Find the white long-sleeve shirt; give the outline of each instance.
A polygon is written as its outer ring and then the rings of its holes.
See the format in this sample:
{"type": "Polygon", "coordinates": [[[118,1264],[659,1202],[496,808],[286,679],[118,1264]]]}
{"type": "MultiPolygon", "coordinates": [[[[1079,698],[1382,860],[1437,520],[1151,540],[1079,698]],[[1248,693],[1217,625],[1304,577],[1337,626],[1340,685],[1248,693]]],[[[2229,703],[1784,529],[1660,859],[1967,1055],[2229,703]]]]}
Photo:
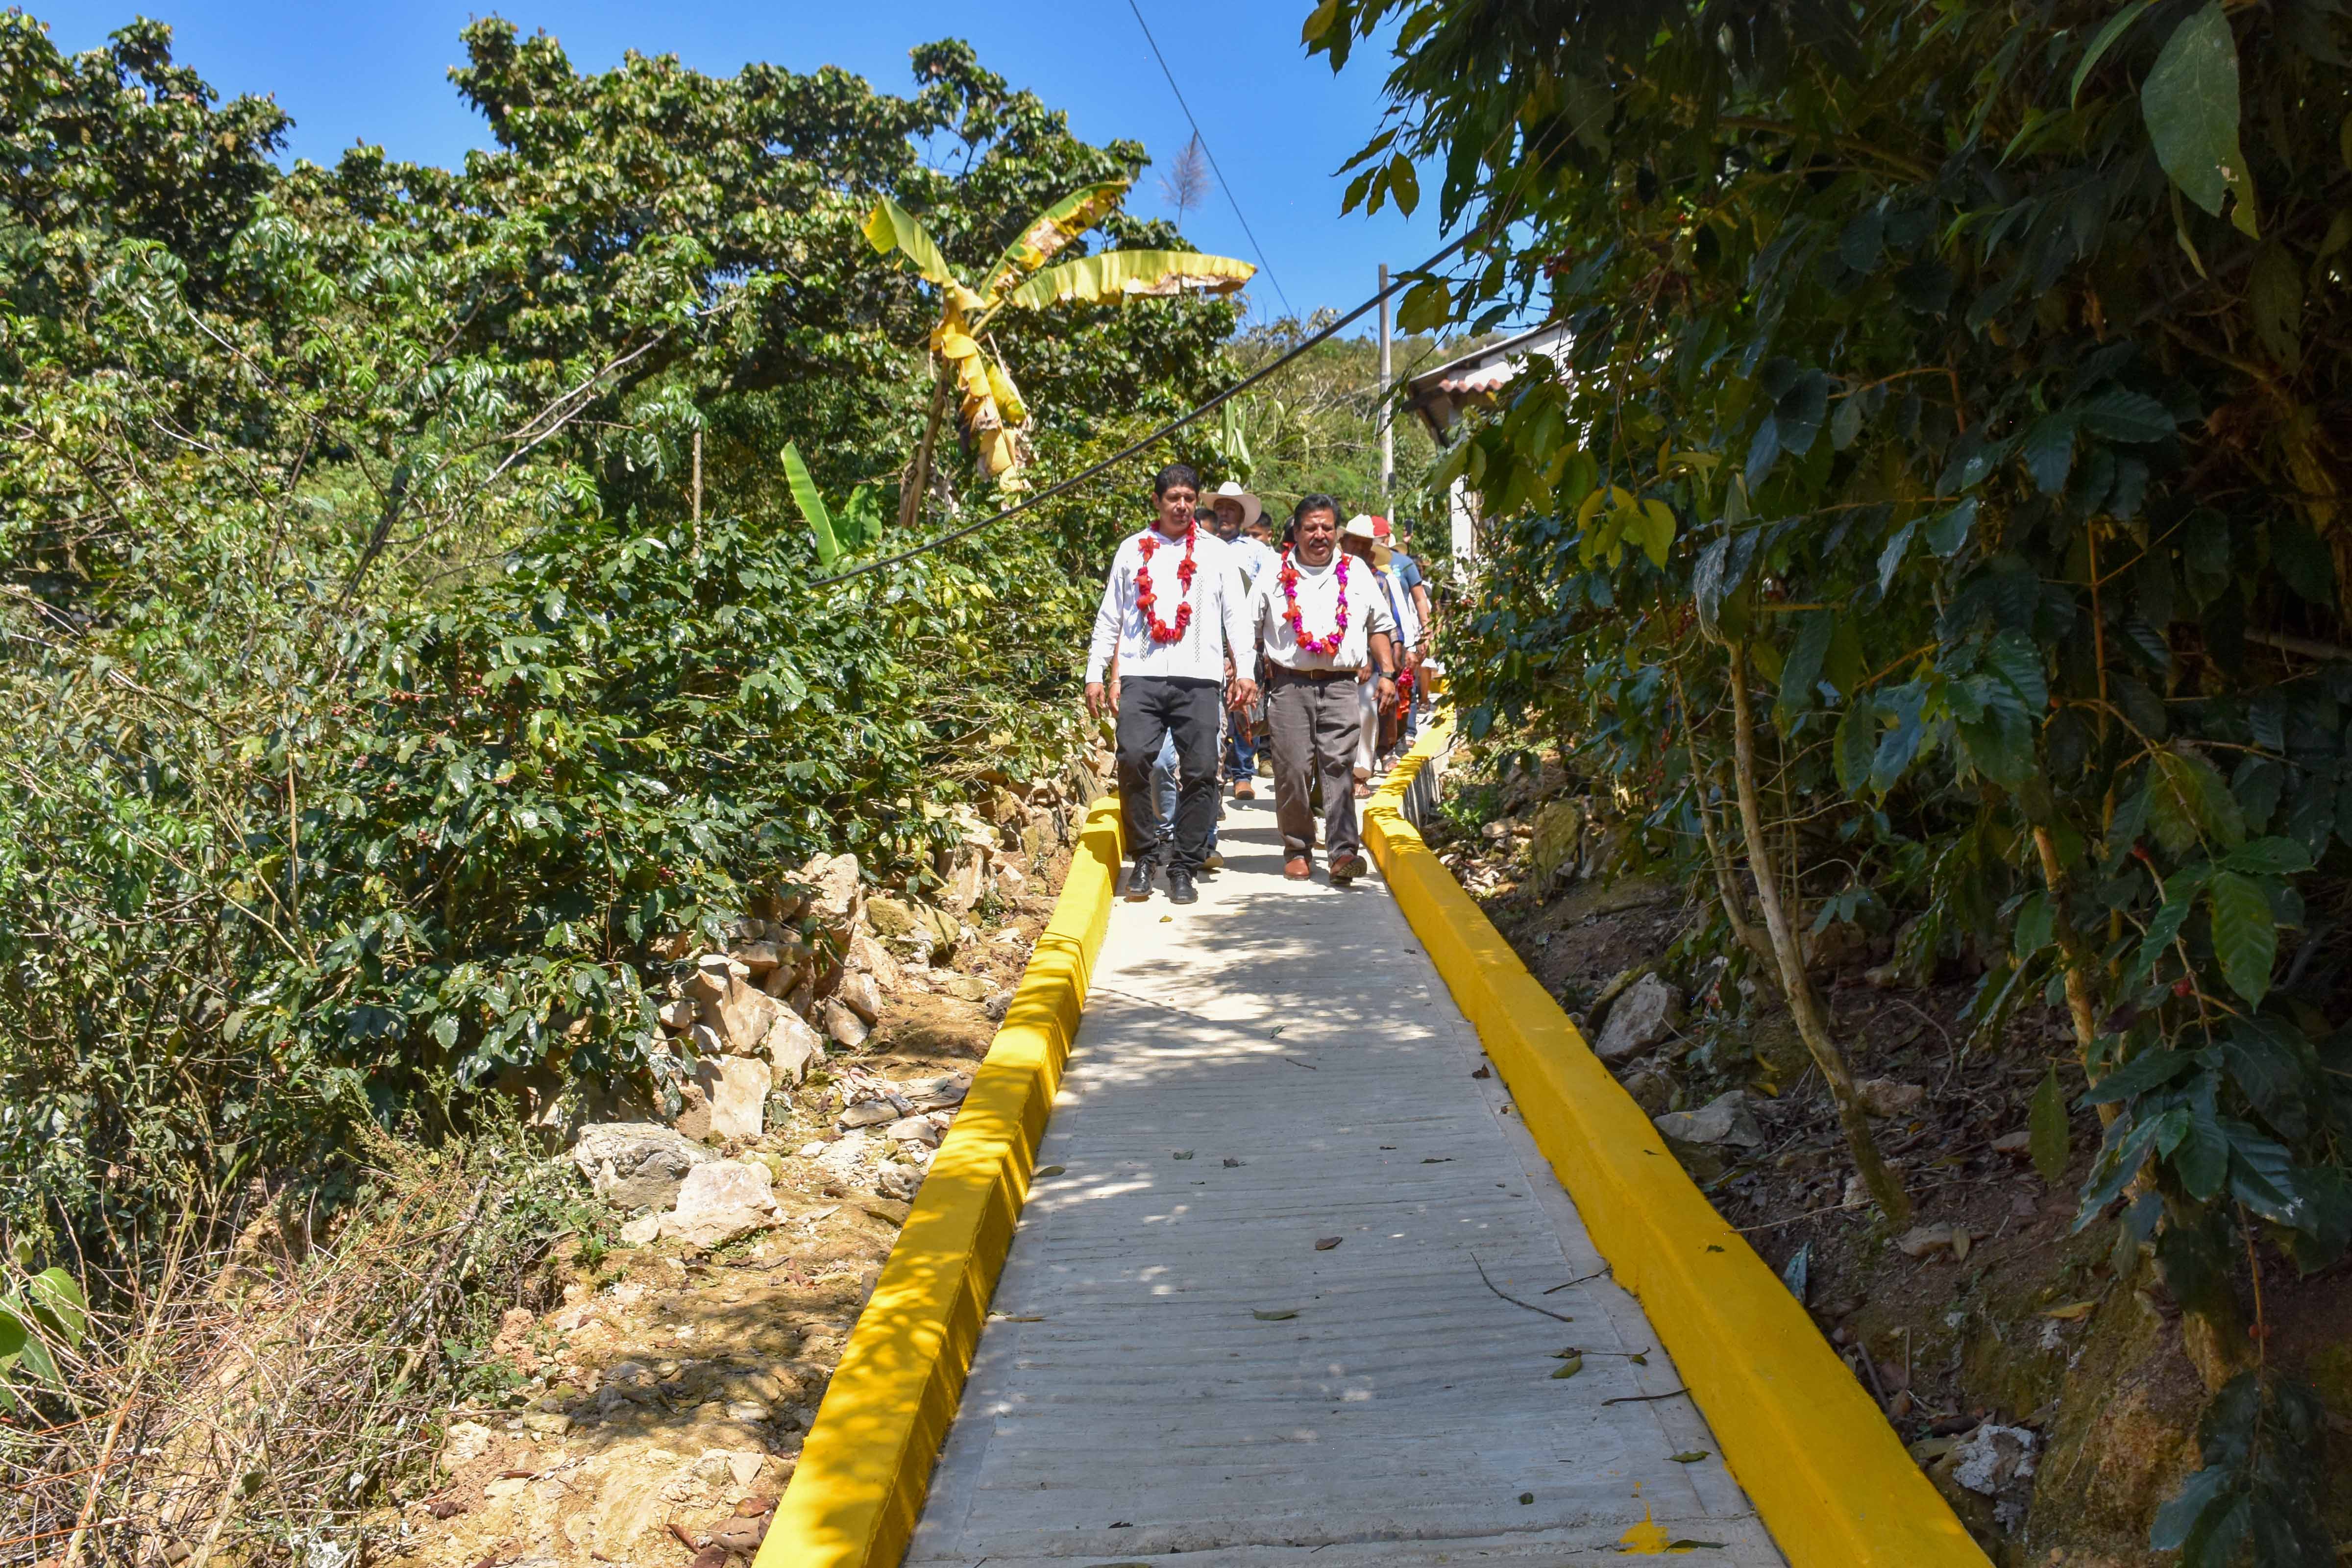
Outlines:
{"type": "MultiPolygon", "coordinates": [[[[1399,629],[1375,579],[1377,574],[1367,561],[1349,560],[1347,583],[1348,619],[1339,648],[1330,654],[1304,652],[1287,618],[1291,601],[1282,586],[1278,566],[1259,574],[1253,587],[1251,624],[1271,662],[1292,670],[1360,670],[1370,664],[1369,634],[1378,633],[1395,637],[1399,629]]],[[[1294,561],[1297,569],[1297,601],[1307,637],[1328,636],[1338,622],[1339,585],[1336,555],[1319,568],[1294,561]]]]}
{"type": "Polygon", "coordinates": [[[1205,529],[1195,531],[1194,574],[1189,589],[1180,589],[1179,574],[1184,554],[1183,538],[1171,541],[1150,529],[1123,541],[1115,555],[1093,630],[1085,678],[1088,684],[1101,681],[1115,652],[1121,680],[1141,678],[1201,679],[1223,683],[1226,654],[1229,647],[1244,658],[1251,646],[1247,598],[1228,546],[1205,529]],[[1149,566],[1157,617],[1164,625],[1173,625],[1183,602],[1193,607],[1183,637],[1166,644],[1153,640],[1146,613],[1137,605],[1137,574],[1143,564],[1141,545],[1147,532],[1159,540],[1149,566]]]}

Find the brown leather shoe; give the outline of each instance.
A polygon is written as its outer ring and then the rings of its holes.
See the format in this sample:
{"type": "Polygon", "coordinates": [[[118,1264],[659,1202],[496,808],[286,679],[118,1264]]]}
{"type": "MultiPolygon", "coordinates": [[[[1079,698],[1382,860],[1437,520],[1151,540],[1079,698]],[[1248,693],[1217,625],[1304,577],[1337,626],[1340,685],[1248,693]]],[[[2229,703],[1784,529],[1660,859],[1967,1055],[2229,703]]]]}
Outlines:
{"type": "Polygon", "coordinates": [[[1235,783],[1234,793],[1234,799],[1254,799],[1255,795],[1252,780],[1245,778],[1235,783]]]}
{"type": "Polygon", "coordinates": [[[1311,879],[1312,871],[1310,859],[1304,856],[1294,856],[1286,860],[1284,867],[1284,875],[1286,879],[1297,881],[1311,879]]]}

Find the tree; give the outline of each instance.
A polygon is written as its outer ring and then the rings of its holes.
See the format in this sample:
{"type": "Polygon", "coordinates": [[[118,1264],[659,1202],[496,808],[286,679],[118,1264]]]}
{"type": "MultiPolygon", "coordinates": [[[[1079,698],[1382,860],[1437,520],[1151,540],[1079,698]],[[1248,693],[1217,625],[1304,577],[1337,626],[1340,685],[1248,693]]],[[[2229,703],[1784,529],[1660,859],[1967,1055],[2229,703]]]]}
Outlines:
{"type": "Polygon", "coordinates": [[[901,253],[939,290],[941,314],[928,341],[939,363],[929,417],[901,498],[900,525],[912,523],[929,478],[931,454],[951,383],[959,397],[961,419],[979,447],[979,471],[1009,489],[1017,488],[1029,413],[1001,358],[982,350],[981,340],[998,313],[1010,306],[1034,310],[1070,301],[1096,305],[1187,292],[1228,294],[1246,282],[1256,269],[1247,262],[1191,251],[1114,249],[1047,266],[1054,257],[1118,208],[1132,179],[1122,177],[1082,187],[1037,215],[982,272],[977,290],[961,283],[924,226],[886,195],[878,201],[865,223],[865,234],[879,254],[901,253]]]}
{"type": "MultiPolygon", "coordinates": [[[[2209,0],[1986,6],[1634,5],[1551,13],[1417,0],[1331,0],[1308,20],[1308,42],[1341,63],[1358,40],[1395,35],[1391,124],[1360,154],[1350,201],[1417,203],[1416,158],[1443,162],[1443,216],[1475,227],[1460,266],[1416,284],[1405,317],[1490,323],[1549,287],[1552,313],[1576,330],[1563,378],[1528,377],[1451,466],[1483,491],[1496,534],[1490,600],[1455,660],[1473,728],[1522,715],[1572,737],[1662,816],[1697,827],[1721,808],[1720,763],[1776,769],[1800,810],[1738,813],[1759,895],[1777,858],[1828,899],[1916,898],[1924,952],[1970,938],[2002,954],[1973,1005],[1986,1028],[2038,993],[2063,998],[2074,1035],[2074,1080],[2104,1128],[2077,1227],[2114,1216],[2121,1257],[2148,1251],[2184,1314],[2184,1345],[2217,1394],[2259,1361],[2229,1262],[2265,1240],[2306,1271],[2341,1258],[2352,1238],[2352,1103],[2344,1097],[2343,969],[2305,908],[2340,896],[2352,832],[2352,758],[2337,708],[2352,692],[2342,605],[2346,447],[2334,416],[2352,359],[2335,133],[2352,107],[2341,20],[2331,6],[2225,7],[2209,0]]],[[[2220,1563],[2248,1536],[2273,1563],[2323,1535],[2295,1479],[2315,1460],[2263,1394],[2219,1399],[2195,1507],[2158,1529],[2190,1562],[2220,1563]]]]}

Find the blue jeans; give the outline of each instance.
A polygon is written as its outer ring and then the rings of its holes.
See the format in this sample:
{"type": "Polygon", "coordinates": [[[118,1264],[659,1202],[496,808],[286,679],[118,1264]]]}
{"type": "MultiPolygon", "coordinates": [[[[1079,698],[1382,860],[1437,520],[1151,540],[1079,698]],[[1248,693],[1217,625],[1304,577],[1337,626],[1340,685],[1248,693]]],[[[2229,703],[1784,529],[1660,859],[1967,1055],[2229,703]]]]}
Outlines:
{"type": "Polygon", "coordinates": [[[1255,739],[1244,739],[1241,722],[1230,720],[1226,752],[1225,777],[1228,784],[1255,779],[1256,758],[1261,742],[1255,739]]]}
{"type": "MultiPolygon", "coordinates": [[[[1177,806],[1180,782],[1179,766],[1172,729],[1165,738],[1153,765],[1152,784],[1154,805],[1163,829],[1162,843],[1171,841],[1177,806]]],[[[1217,853],[1217,822],[1213,816],[1209,830],[1206,853],[1217,853]]]]}

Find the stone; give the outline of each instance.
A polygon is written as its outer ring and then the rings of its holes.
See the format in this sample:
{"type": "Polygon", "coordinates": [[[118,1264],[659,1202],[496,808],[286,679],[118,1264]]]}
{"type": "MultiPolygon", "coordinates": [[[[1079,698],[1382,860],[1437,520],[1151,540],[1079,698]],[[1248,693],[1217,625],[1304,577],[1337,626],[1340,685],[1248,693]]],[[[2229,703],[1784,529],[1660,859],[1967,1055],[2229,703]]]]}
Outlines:
{"type": "Polygon", "coordinates": [[[1964,1261],[1972,1244],[1972,1235],[1968,1229],[1946,1224],[1918,1225],[1898,1237],[1895,1244],[1906,1255],[1915,1258],[1927,1258],[1942,1250],[1950,1250],[1956,1261],[1964,1261]]]}
{"type": "Polygon", "coordinates": [[[861,971],[848,971],[844,973],[834,995],[865,1024],[870,1026],[878,1022],[883,999],[873,975],[861,971]]]}
{"type": "Polygon", "coordinates": [[[697,962],[695,972],[685,983],[685,994],[698,1003],[714,1002],[723,997],[733,978],[733,961],[721,953],[705,953],[697,962]]]}
{"type": "Polygon", "coordinates": [[[674,1206],[676,1215],[687,1216],[740,1207],[774,1209],[773,1175],[764,1165],[739,1160],[718,1160],[697,1165],[682,1184],[674,1206]]]}
{"type": "Polygon", "coordinates": [[[1984,1423],[1961,1441],[1954,1451],[1953,1479],[1969,1489],[1983,1495],[1994,1495],[2012,1482],[2032,1479],[2035,1470],[2036,1435],[2027,1428],[1984,1423]]]}
{"type": "Polygon", "coordinates": [[[1664,1073],[1654,1070],[1636,1071],[1622,1080],[1623,1087],[1647,1114],[1655,1117],[1669,1110],[1676,1086],[1674,1079],[1664,1073]]]}
{"type": "Polygon", "coordinates": [[[694,952],[698,940],[696,932],[677,931],[655,939],[648,944],[648,950],[655,958],[665,963],[681,963],[694,952]]]}
{"type": "Polygon", "coordinates": [[[869,1033],[868,1027],[854,1010],[838,998],[829,998],[822,1005],[818,1021],[825,1036],[846,1049],[855,1049],[864,1043],[869,1033]]]}
{"type": "Polygon", "coordinates": [[[1540,878],[1552,878],[1565,871],[1573,872],[1580,855],[1584,821],[1583,809],[1573,800],[1557,800],[1544,805],[1534,818],[1530,847],[1532,868],[1540,878]]]}
{"type": "Polygon", "coordinates": [[[745,967],[753,978],[764,975],[790,959],[791,955],[782,946],[772,941],[760,940],[744,943],[730,950],[730,957],[745,967]]]}
{"type": "Polygon", "coordinates": [[[860,931],[853,936],[846,955],[849,969],[870,975],[878,988],[886,994],[898,988],[903,978],[899,964],[879,940],[870,932],[860,931]]]}
{"type": "Polygon", "coordinates": [[[931,963],[939,963],[942,955],[951,952],[962,939],[961,922],[945,910],[928,905],[917,905],[918,935],[928,935],[933,953],[931,963]]]}
{"type": "Polygon", "coordinates": [[[762,1049],[767,1036],[782,1009],[780,1004],[757,987],[732,979],[719,999],[702,1003],[702,1020],[718,1031],[727,1053],[748,1056],[762,1049]]]}
{"type": "Polygon", "coordinates": [[[688,1041],[695,1054],[699,1058],[709,1058],[726,1054],[726,1043],[715,1028],[709,1025],[698,1023],[689,1031],[688,1041]]]}
{"type": "Polygon", "coordinates": [[[634,1122],[593,1125],[583,1130],[572,1152],[572,1159],[600,1199],[625,1210],[667,1206],[674,1201],[688,1173],[716,1156],[674,1130],[651,1123],[634,1122]]]}
{"type": "Polygon", "coordinates": [[[1888,1118],[1907,1114],[1918,1109],[1925,1098],[1925,1086],[1880,1078],[1863,1080],[1856,1085],[1856,1094],[1866,1112],[1873,1117],[1888,1118]]]}
{"type": "Polygon", "coordinates": [[[772,1215],[760,1210],[739,1207],[683,1215],[674,1213],[659,1216],[661,1237],[680,1241],[697,1248],[709,1251],[760,1229],[770,1227],[778,1222],[772,1215]]]}
{"type": "Polygon", "coordinates": [[[952,1072],[933,1078],[908,1080],[894,1087],[914,1111],[920,1112],[948,1109],[961,1104],[973,1080],[970,1072],[952,1072]]]}
{"type": "Polygon", "coordinates": [[[789,1010],[781,1009],[763,1043],[776,1085],[796,1087],[804,1080],[812,1065],[825,1058],[824,1039],[805,1020],[789,1010]]]}
{"type": "Polygon", "coordinates": [[[2029,1129],[2020,1129],[1993,1140],[1990,1146],[1993,1152],[2016,1159],[2030,1159],[2032,1151],[2032,1134],[2029,1129]]]}
{"type": "Polygon", "coordinates": [[[845,1130],[878,1125],[897,1121],[901,1115],[899,1108],[887,1100],[866,1100],[845,1108],[838,1119],[839,1125],[845,1130]]]}
{"type": "Polygon", "coordinates": [[[995,872],[995,889],[1000,899],[1009,903],[1017,901],[1024,893],[1027,886],[1027,878],[1021,869],[1008,862],[998,866],[995,872]]]}
{"type": "Polygon", "coordinates": [[[885,1165],[877,1174],[874,1189],[880,1196],[904,1202],[912,1202],[927,1173],[915,1165],[885,1165]]]}
{"type": "Polygon", "coordinates": [[[1639,978],[1610,1007],[1595,1052],[1605,1062],[1623,1061],[1675,1036],[1685,1019],[1682,1000],[1674,986],[1654,972],[1639,978]]]}
{"type": "Polygon", "coordinates": [[[864,1131],[851,1131],[827,1145],[814,1162],[824,1174],[844,1184],[853,1184],[857,1180],[863,1168],[871,1164],[875,1151],[872,1137],[864,1131]]]}
{"type": "Polygon", "coordinates": [[[1766,1141],[1742,1090],[1727,1091],[1696,1110],[1671,1112],[1654,1117],[1654,1122],[1666,1137],[1684,1142],[1701,1145],[1728,1144],[1748,1148],[1759,1147],[1766,1141]]]}
{"type": "Polygon", "coordinates": [[[700,1084],[689,1081],[680,1086],[681,1110],[670,1125],[682,1136],[698,1143],[707,1141],[711,1136],[711,1117],[709,1099],[700,1084]]]}
{"type": "Polygon", "coordinates": [[[982,976],[950,973],[940,978],[938,988],[946,994],[967,1001],[982,1002],[989,995],[991,989],[989,983],[982,976]]]}
{"type": "Polygon", "coordinates": [[[884,1136],[899,1142],[919,1142],[928,1147],[937,1147],[942,1136],[942,1131],[929,1116],[909,1116],[892,1122],[884,1131],[884,1136]]]}
{"type": "Polygon", "coordinates": [[[1006,1016],[1014,994],[1013,990],[1008,988],[996,991],[984,999],[982,1003],[983,1014],[992,1021],[1001,1023],[1006,1016]]]}
{"type": "Polygon", "coordinates": [[[646,1215],[623,1225],[619,1233],[622,1245],[632,1247],[642,1247],[652,1245],[658,1238],[665,1215],[657,1212],[646,1215]]]}
{"type": "Polygon", "coordinates": [[[1853,921],[1837,921],[1818,931],[1808,931],[1800,937],[1808,968],[1838,971],[1861,967],[1868,962],[1871,941],[1869,932],[1853,921]]]}
{"type": "Polygon", "coordinates": [[[709,1134],[724,1140],[757,1139],[762,1131],[764,1100],[772,1085],[772,1071],[768,1062],[761,1058],[730,1056],[697,1063],[695,1078],[709,1106],[709,1134]]]}
{"type": "Polygon", "coordinates": [[[878,895],[867,899],[866,908],[868,922],[876,932],[884,937],[897,938],[910,935],[916,928],[916,911],[907,903],[896,899],[878,895]]]}
{"type": "Polygon", "coordinates": [[[984,856],[976,847],[969,847],[959,858],[950,870],[942,895],[942,902],[946,910],[957,915],[968,912],[990,887],[984,856]]]}
{"type": "Polygon", "coordinates": [[[833,857],[817,857],[801,869],[801,879],[810,884],[809,907],[824,929],[845,940],[856,924],[864,910],[857,858],[846,853],[833,857]]]}
{"type": "Polygon", "coordinates": [[[666,1002],[658,1011],[657,1017],[663,1026],[675,1032],[684,1032],[694,1025],[698,1016],[698,1004],[690,998],[677,997],[666,1002]]]}

